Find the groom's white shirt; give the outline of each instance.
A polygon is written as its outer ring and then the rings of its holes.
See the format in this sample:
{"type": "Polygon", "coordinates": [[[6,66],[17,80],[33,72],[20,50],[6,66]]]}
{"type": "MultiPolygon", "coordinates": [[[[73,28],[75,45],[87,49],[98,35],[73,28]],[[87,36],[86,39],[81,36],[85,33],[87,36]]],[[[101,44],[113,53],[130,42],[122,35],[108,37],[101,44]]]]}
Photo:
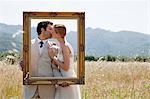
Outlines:
{"type": "MultiPolygon", "coordinates": [[[[44,48],[40,49],[39,50],[39,40],[38,38],[31,40],[31,66],[29,67],[31,75],[30,73],[30,75],[34,77],[35,76],[40,76],[44,77],[45,76],[49,77],[53,77],[53,72],[51,66],[51,60],[48,55],[47,44],[48,44],[48,40],[45,40],[44,43],[43,47],[44,48]],[[40,51],[40,50],[41,50],[41,54],[40,51]]],[[[55,87],[52,85],[38,85],[38,92],[41,98],[42,99],[54,99],[55,91],[55,87]]],[[[29,99],[33,97],[37,89],[37,85],[25,85],[24,88],[25,93],[24,96],[25,99],[29,99]]]]}

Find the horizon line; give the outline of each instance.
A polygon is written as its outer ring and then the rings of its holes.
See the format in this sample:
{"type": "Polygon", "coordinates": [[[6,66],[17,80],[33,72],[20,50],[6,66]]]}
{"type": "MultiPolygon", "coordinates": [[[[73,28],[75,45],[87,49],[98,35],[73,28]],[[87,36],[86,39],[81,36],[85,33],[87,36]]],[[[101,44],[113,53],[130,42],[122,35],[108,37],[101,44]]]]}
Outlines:
{"type": "MultiPolygon", "coordinates": [[[[150,35],[149,33],[146,33],[132,30],[116,30],[106,29],[99,27],[91,27],[87,26],[89,27],[85,27],[85,30],[89,28],[94,29],[92,30],[97,29],[99,29],[107,31],[116,32],[126,31],[127,32],[134,32],[147,35],[150,35]]],[[[12,25],[17,26],[23,26],[23,23],[22,25],[20,24],[13,24],[1,23],[0,21],[0,24],[9,25],[10,25],[14,26],[12,25]]],[[[72,30],[68,32],[74,31],[72,30]]],[[[34,27],[33,25],[32,27],[34,27]]],[[[76,32],[75,30],[74,32],[76,32]]]]}

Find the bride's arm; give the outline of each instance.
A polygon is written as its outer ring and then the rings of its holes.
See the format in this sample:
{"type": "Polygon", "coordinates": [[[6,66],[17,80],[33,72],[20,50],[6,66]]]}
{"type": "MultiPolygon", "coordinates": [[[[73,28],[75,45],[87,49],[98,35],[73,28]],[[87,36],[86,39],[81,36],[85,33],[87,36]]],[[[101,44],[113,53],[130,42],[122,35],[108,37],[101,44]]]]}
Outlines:
{"type": "Polygon", "coordinates": [[[53,62],[54,60],[56,64],[65,71],[68,71],[70,66],[70,51],[68,47],[69,46],[64,45],[66,44],[61,44],[61,47],[62,49],[64,62],[62,62],[58,60],[57,59],[53,52],[53,50],[51,49],[48,50],[49,55],[53,60],[53,62]]]}

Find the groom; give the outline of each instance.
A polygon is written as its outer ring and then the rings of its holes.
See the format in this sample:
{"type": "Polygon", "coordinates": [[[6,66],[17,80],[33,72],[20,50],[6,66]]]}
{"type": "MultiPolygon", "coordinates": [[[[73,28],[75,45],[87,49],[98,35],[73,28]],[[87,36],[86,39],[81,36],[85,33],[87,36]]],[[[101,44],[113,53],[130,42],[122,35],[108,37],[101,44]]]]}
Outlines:
{"type": "MultiPolygon", "coordinates": [[[[54,74],[58,76],[61,76],[61,74],[59,74],[59,70],[56,70],[56,66],[54,69],[54,65],[52,65],[51,61],[53,61],[49,58],[48,51],[48,47],[47,49],[48,43],[48,39],[51,38],[51,34],[53,30],[52,28],[53,24],[52,22],[48,21],[43,21],[39,23],[38,24],[37,29],[38,37],[32,40],[31,43],[31,66],[28,68],[31,70],[31,74],[29,74],[33,77],[41,76],[42,77],[54,77],[54,74]],[[55,74],[53,71],[55,68],[55,74]]],[[[53,85],[25,85],[24,88],[24,99],[34,99],[38,98],[45,99],[54,99],[55,97],[55,86],[53,85]]]]}

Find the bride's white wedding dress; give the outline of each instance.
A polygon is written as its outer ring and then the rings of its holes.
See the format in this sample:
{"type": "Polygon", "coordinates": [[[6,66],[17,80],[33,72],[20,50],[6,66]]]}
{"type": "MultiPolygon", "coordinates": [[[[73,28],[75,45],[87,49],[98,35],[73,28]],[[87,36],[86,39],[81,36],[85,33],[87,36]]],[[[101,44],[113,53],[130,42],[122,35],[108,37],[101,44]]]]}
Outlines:
{"type": "MultiPolygon", "coordinates": [[[[79,85],[70,85],[66,87],[63,87],[59,86],[56,88],[55,99],[81,99],[80,90],[79,85]]],[[[76,76],[73,65],[72,66],[74,59],[74,54],[72,46],[65,40],[65,46],[66,44],[69,48],[71,52],[70,61],[70,67],[68,71],[64,71],[63,69],[60,69],[61,73],[62,73],[63,77],[76,77],[76,76]]],[[[62,49],[60,48],[57,56],[58,60],[63,62],[64,61],[63,58],[62,49]]]]}

